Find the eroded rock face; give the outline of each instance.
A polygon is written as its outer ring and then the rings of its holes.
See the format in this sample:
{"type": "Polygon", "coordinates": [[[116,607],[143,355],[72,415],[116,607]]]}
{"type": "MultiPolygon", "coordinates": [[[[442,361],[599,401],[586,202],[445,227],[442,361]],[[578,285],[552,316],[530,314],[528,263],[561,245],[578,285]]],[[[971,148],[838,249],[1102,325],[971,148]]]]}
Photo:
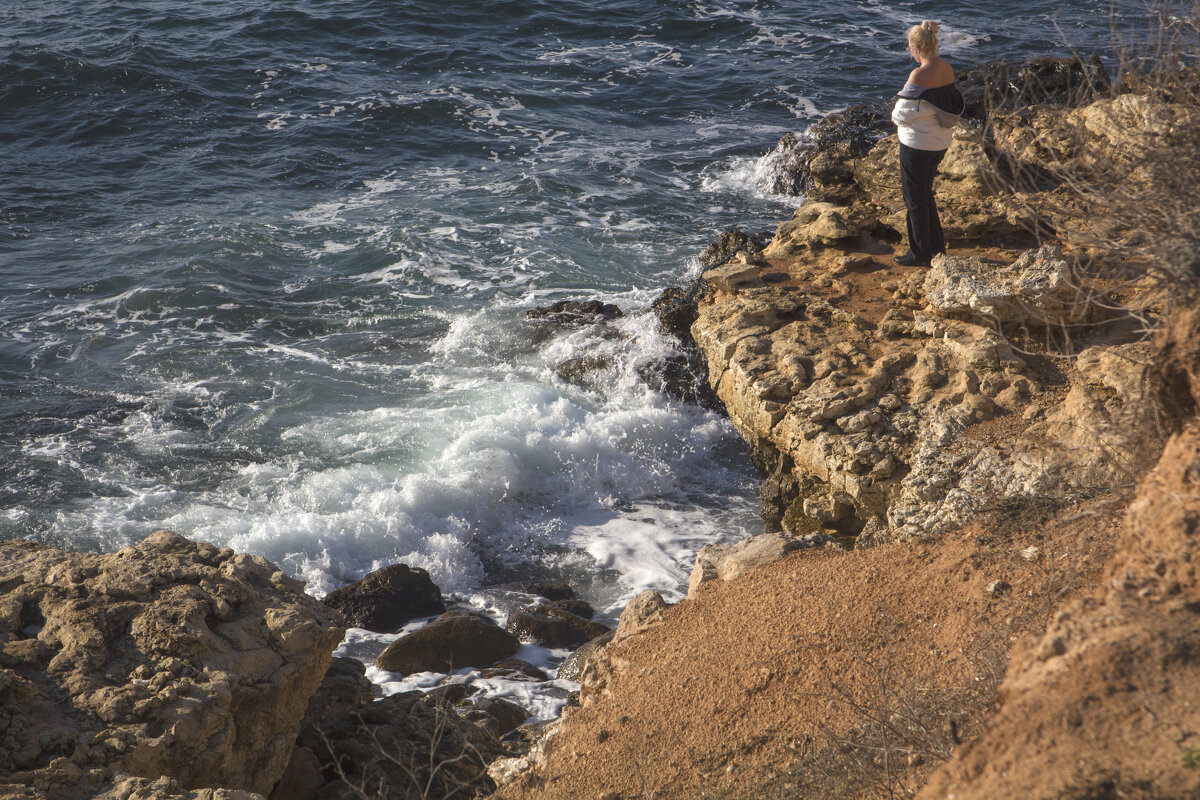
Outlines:
{"type": "Polygon", "coordinates": [[[710,365],[709,380],[766,475],[791,480],[780,522],[786,534],[800,536],[823,530],[860,535],[862,543],[919,538],[961,526],[981,509],[1000,501],[1109,486],[1121,481],[1122,459],[1146,449],[1150,405],[1142,402],[1139,344],[1098,346],[1084,350],[1060,379],[1068,391],[1048,394],[1050,405],[1030,414],[1031,397],[1046,393],[1045,379],[1005,337],[1004,324],[1029,326],[1037,319],[1073,319],[1074,305],[1055,250],[1045,249],[987,268],[943,258],[929,273],[912,273],[897,286],[893,306],[878,325],[812,294],[762,287],[716,294],[701,309],[692,333],[710,365]],[[1000,417],[1008,418],[1012,430],[1006,441],[987,444],[966,435],[970,427],[1000,417]]]}
{"type": "Polygon", "coordinates": [[[22,541],[0,543],[0,727],[0,783],[21,784],[56,798],[92,797],[113,789],[110,779],[116,770],[154,781],[163,776],[181,791],[214,787],[267,794],[282,773],[310,696],[316,689],[343,634],[338,615],[303,593],[301,585],[264,559],[198,543],[161,530],[138,544],[108,555],[76,553],[22,541]]]}

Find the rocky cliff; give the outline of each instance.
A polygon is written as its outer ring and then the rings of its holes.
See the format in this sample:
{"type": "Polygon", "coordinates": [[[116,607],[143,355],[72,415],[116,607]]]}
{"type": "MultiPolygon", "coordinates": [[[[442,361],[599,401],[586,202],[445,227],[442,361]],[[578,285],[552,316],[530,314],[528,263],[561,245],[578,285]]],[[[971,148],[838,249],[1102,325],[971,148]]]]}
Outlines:
{"type": "Polygon", "coordinates": [[[107,555],[76,553],[22,541],[0,543],[0,789],[7,796],[64,800],[94,797],[211,797],[246,798],[268,794],[288,762],[309,698],[321,681],[343,633],[338,616],[302,591],[302,585],[262,558],[189,541],[162,530],[138,544],[107,555]]]}
{"type": "Polygon", "coordinates": [[[1127,483],[1159,446],[1154,420],[1156,388],[1143,378],[1150,349],[1132,311],[1121,304],[1140,297],[1116,298],[1081,268],[1076,255],[1054,244],[1035,246],[1017,227],[1037,199],[988,188],[989,160],[982,132],[966,130],[955,136],[936,187],[952,252],[936,258],[931,269],[897,267],[890,256],[904,217],[897,186],[898,154],[895,136],[883,139],[846,170],[848,205],[806,200],[762,252],[745,252],[703,275],[711,289],[701,302],[690,332],[709,364],[708,378],[765,477],[763,512],[768,522],[795,536],[821,530],[855,537],[860,546],[936,535],[960,527],[982,509],[1039,497],[1091,494],[1127,483]]]}
{"type": "Polygon", "coordinates": [[[1093,222],[1062,188],[1063,165],[1119,159],[1140,136],[1167,140],[1192,117],[1161,94],[1097,99],[1098,65],[1046,61],[1013,71],[977,92],[972,107],[993,112],[987,125],[963,126],[946,156],[936,188],[951,249],[926,270],[895,265],[903,224],[895,136],[880,135],[877,115],[860,108],[822,124],[814,141],[781,141],[779,157],[799,172],[784,182],[809,195],[766,244],[742,233],[723,236],[701,283],[664,301],[669,328],[683,320],[708,367],[708,379],[763,475],[762,510],[768,534],[699,554],[686,601],[670,606],[654,595],[631,602],[612,641],[590,648],[577,666],[582,699],[523,758],[496,761],[491,768],[503,798],[731,797],[1200,797],[1195,674],[1199,607],[1194,599],[1196,416],[1200,319],[1190,310],[1165,317],[1168,296],[1189,297],[1187,284],[1157,284],[1145,260],[1116,280],[1112,254],[1096,251],[1093,222]],[[689,314],[677,306],[687,294],[700,298],[689,314]]]}

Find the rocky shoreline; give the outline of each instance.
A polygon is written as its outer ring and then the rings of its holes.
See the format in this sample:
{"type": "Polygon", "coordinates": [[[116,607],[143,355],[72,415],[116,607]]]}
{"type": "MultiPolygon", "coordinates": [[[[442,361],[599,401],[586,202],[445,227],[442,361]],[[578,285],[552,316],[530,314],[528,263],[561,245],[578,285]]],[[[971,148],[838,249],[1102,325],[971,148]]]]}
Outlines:
{"type": "MultiPolygon", "coordinates": [[[[1061,237],[1037,241],[1025,231],[1031,218],[1056,221],[1052,190],[1018,192],[992,181],[999,151],[1022,153],[1032,171],[1043,153],[1027,141],[1053,140],[1066,120],[1089,134],[1088,148],[1114,148],[1162,97],[1102,98],[1103,70],[1094,62],[1041,59],[1016,67],[990,65],[963,76],[975,123],[958,130],[936,186],[951,250],[928,269],[898,267],[890,257],[903,226],[895,138],[876,108],[854,107],[780,143],[781,186],[806,198],[772,236],[730,231],[706,252],[703,279],[663,295],[654,305],[664,329],[681,339],[680,354],[643,370],[642,379],[680,400],[726,410],[762,477],[763,535],[698,553],[685,600],[672,606],[654,591],[634,597],[612,631],[566,586],[524,587],[536,601],[511,613],[504,629],[485,617],[449,609],[424,571],[393,564],[317,601],[269,561],[160,532],[110,555],[75,553],[21,541],[0,544],[0,798],[229,800],[444,797],[494,792],[504,798],[869,796],[879,775],[922,797],[1197,797],[1199,591],[1193,562],[1200,495],[1198,315],[1177,312],[1152,340],[1133,321],[1162,311],[1153,283],[1119,286],[1083,269],[1083,252],[1061,237]],[[475,696],[461,683],[377,699],[359,661],[332,657],[348,625],[389,634],[425,617],[432,622],[390,643],[375,665],[404,674],[474,667],[512,681],[547,681],[545,672],[514,657],[522,642],[575,650],[557,676],[580,684],[579,700],[555,723],[531,726],[519,705],[475,696]]],[[[624,312],[587,300],[531,312],[531,329],[604,325],[624,312]]],[[[582,358],[559,366],[561,379],[586,384],[606,365],[582,358]]]]}

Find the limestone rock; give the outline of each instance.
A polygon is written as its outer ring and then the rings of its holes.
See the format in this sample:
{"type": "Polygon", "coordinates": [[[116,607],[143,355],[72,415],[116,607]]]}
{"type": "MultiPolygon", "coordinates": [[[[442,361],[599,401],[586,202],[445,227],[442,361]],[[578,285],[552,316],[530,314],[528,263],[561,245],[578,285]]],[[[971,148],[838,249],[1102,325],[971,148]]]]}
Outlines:
{"type": "MultiPolygon", "coordinates": [[[[809,293],[765,287],[710,295],[700,305],[691,333],[708,364],[709,382],[748,445],[753,464],[775,488],[761,491],[774,524],[793,536],[868,533],[863,545],[936,535],[964,524],[982,509],[999,501],[1118,485],[1122,462],[1148,450],[1155,437],[1147,422],[1152,412],[1136,356],[1125,357],[1121,345],[1104,345],[1069,369],[1071,390],[1063,400],[1004,446],[969,440],[967,431],[1000,415],[1022,414],[1040,388],[1005,332],[1080,320],[1083,312],[1065,261],[1054,247],[1042,247],[1004,265],[939,256],[929,273],[915,273],[894,291],[912,302],[912,318],[899,330],[876,325],[809,293]]],[[[690,588],[718,575],[711,551],[698,559],[690,588]]]]}
{"type": "Polygon", "coordinates": [[[792,219],[779,227],[773,240],[763,253],[767,257],[793,257],[806,249],[819,249],[858,238],[873,230],[878,223],[878,219],[860,206],[844,206],[811,200],[803,203],[796,211],[792,219]]]}
{"type": "Polygon", "coordinates": [[[662,621],[664,612],[669,606],[658,592],[651,590],[646,590],[635,596],[627,605],[620,617],[618,626],[613,637],[614,642],[642,632],[662,621]]]}
{"type": "Polygon", "coordinates": [[[323,600],[325,604],[342,612],[350,625],[377,632],[389,633],[398,631],[411,620],[443,613],[445,609],[440,590],[431,580],[427,571],[419,568],[411,568],[403,564],[394,564],[376,570],[357,582],[330,592],[323,600]]]}
{"type": "Polygon", "coordinates": [[[401,637],[389,645],[377,658],[375,664],[381,669],[408,674],[427,671],[444,672],[469,667],[487,667],[515,654],[521,645],[518,638],[486,619],[475,615],[458,612],[447,612],[428,625],[401,637]]]}
{"type": "MultiPolygon", "coordinates": [[[[114,788],[107,780],[116,770],[154,782],[162,776],[184,790],[218,788],[266,794],[283,772],[309,698],[319,684],[343,632],[335,613],[302,592],[302,586],[261,557],[243,555],[160,531],[111,555],[72,553],[19,540],[0,544],[0,699],[0,727],[14,744],[0,749],[0,783],[19,783],[60,798],[91,797],[114,788]]],[[[140,782],[129,791],[150,791],[140,782]]]]}
{"type": "Polygon", "coordinates": [[[1036,251],[1028,251],[1012,264],[999,266],[977,258],[937,256],[925,280],[924,291],[931,308],[941,316],[983,320],[988,323],[1045,327],[1078,322],[1087,317],[1093,307],[1071,279],[1069,267],[1056,246],[1047,245],[1036,251]]]}
{"type": "Polygon", "coordinates": [[[690,578],[687,597],[692,600],[696,595],[700,585],[712,579],[732,580],[750,571],[778,561],[796,550],[836,545],[833,539],[823,534],[815,534],[803,537],[787,537],[777,533],[768,533],[744,539],[730,546],[706,545],[698,555],[690,578]]]}
{"type": "Polygon", "coordinates": [[[723,265],[710,269],[703,273],[703,279],[711,285],[719,290],[727,292],[735,292],[740,289],[759,284],[760,268],[756,265],[731,260],[723,265]]]}

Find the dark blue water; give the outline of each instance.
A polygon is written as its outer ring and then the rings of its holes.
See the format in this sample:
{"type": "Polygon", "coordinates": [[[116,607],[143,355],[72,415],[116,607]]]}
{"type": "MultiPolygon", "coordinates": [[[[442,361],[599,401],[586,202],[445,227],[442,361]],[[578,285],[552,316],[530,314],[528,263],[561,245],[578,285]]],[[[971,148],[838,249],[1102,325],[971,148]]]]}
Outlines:
{"type": "Polygon", "coordinates": [[[636,379],[637,366],[672,350],[647,315],[634,313],[619,323],[620,338],[577,332],[537,342],[522,322],[528,308],[569,297],[598,297],[642,313],[659,290],[693,277],[692,257],[722,229],[769,229],[787,216],[795,199],[770,196],[761,158],[780,136],[847,104],[890,97],[907,74],[902,31],[925,16],[943,21],[943,53],[960,68],[987,59],[1102,47],[1108,40],[1108,1],[957,3],[911,2],[578,2],[207,0],[39,0],[0,8],[0,538],[29,537],[79,548],[114,548],[160,527],[269,556],[321,592],[395,559],[427,567],[447,590],[475,598],[492,583],[521,575],[566,575],[603,607],[648,586],[674,592],[700,544],[755,531],[755,483],[736,435],[722,418],[658,395],[636,379]],[[597,386],[582,389],[555,378],[553,365],[584,353],[607,355],[614,366],[597,386]]]}

